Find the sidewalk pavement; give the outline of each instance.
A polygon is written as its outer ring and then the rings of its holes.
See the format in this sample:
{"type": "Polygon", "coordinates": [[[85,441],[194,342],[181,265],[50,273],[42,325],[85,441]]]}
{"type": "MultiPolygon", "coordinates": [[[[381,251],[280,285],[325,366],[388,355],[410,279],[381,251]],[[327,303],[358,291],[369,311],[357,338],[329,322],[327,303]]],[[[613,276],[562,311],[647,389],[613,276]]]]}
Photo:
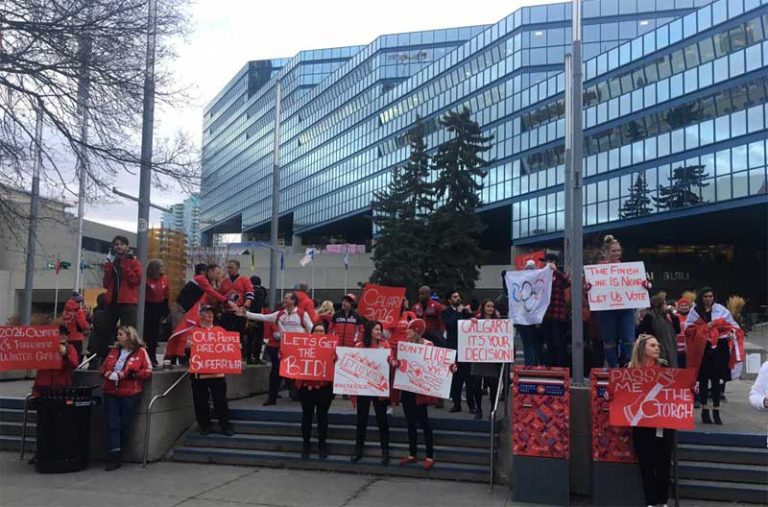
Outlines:
{"type": "MultiPolygon", "coordinates": [[[[521,506],[526,504],[512,502],[510,489],[503,485],[497,485],[493,493],[487,485],[439,480],[390,478],[326,472],[166,462],[154,463],[145,468],[132,464],[124,465],[119,471],[105,472],[95,465],[85,471],[70,474],[50,475],[37,474],[32,466],[18,460],[17,453],[0,452],[0,506],[93,507],[134,507],[144,505],[155,507],[228,507],[245,506],[278,507],[393,507],[418,505],[425,507],[474,507],[479,505],[491,507],[521,506]]],[[[734,504],[683,500],[681,506],[722,507],[734,504]]],[[[590,505],[585,500],[573,499],[572,505],[590,505]]]]}

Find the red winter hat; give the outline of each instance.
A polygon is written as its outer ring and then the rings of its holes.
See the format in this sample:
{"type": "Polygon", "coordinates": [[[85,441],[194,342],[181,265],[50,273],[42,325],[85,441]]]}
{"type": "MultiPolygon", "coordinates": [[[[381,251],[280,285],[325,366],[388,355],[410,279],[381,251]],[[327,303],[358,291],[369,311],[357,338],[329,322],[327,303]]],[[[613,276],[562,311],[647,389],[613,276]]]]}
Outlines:
{"type": "Polygon", "coordinates": [[[356,299],[357,299],[355,295],[351,293],[346,293],[342,298],[342,300],[346,299],[347,300],[352,304],[354,305],[356,303],[356,299]]]}
{"type": "Polygon", "coordinates": [[[687,298],[683,297],[677,301],[677,305],[679,306],[682,304],[689,305],[687,306],[692,306],[691,302],[687,298]]]}
{"type": "Polygon", "coordinates": [[[418,318],[409,322],[407,329],[411,329],[418,333],[419,335],[423,334],[426,328],[426,322],[422,319],[418,318]]]}

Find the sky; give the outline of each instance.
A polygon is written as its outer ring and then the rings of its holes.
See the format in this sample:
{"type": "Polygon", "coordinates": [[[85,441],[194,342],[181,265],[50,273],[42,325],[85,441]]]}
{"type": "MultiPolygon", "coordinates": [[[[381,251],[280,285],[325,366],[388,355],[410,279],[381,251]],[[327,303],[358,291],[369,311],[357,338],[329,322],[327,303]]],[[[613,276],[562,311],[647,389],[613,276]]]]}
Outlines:
{"type": "MultiPolygon", "coordinates": [[[[186,40],[176,42],[178,57],[170,66],[178,82],[189,88],[192,99],[185,107],[155,111],[155,137],[171,137],[180,129],[192,136],[199,147],[203,108],[248,60],[281,57],[291,57],[302,50],[368,44],[382,34],[494,23],[523,6],[553,3],[553,0],[283,0],[277,2],[261,0],[198,0],[189,4],[193,28],[186,40]]],[[[136,203],[122,199],[112,204],[87,206],[85,218],[128,230],[136,231],[136,203]]],[[[179,190],[162,192],[153,188],[151,202],[165,207],[182,200],[187,196],[179,190]]],[[[138,196],[138,176],[125,174],[116,180],[114,185],[126,193],[138,196]]],[[[152,209],[149,226],[159,226],[162,212],[152,209]]]]}

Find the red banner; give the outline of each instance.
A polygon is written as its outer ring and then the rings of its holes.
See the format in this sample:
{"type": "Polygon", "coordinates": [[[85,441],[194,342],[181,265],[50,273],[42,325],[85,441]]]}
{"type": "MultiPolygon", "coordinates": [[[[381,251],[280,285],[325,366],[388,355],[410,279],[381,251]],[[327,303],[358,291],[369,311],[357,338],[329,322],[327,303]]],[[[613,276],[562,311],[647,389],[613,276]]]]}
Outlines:
{"type": "Polygon", "coordinates": [[[523,270],[527,261],[532,260],[536,263],[536,267],[540,269],[540,268],[544,267],[540,259],[542,259],[546,253],[544,250],[540,250],[532,252],[515,256],[515,268],[518,270],[523,270]]]}
{"type": "Polygon", "coordinates": [[[338,337],[315,334],[299,333],[285,333],[282,338],[281,347],[280,376],[297,380],[334,381],[334,363],[333,359],[338,337]]]}
{"type": "Polygon", "coordinates": [[[405,296],[405,288],[399,287],[389,287],[370,284],[365,284],[358,307],[358,311],[360,315],[369,320],[373,320],[381,322],[385,328],[391,328],[396,327],[401,313],[403,300],[405,296]]]}
{"type": "Polygon", "coordinates": [[[527,456],[564,459],[569,459],[569,430],[570,424],[569,395],[570,381],[568,368],[559,368],[515,366],[513,381],[513,454],[527,456]]]}
{"type": "Polygon", "coordinates": [[[0,326],[0,371],[35,369],[62,369],[62,357],[60,351],[60,338],[57,326],[0,326]]]}
{"type": "Polygon", "coordinates": [[[195,374],[242,374],[242,364],[240,342],[240,336],[238,332],[229,332],[220,327],[214,327],[209,329],[201,328],[195,328],[190,333],[192,343],[189,364],[189,372],[195,374]]]}
{"type": "Polygon", "coordinates": [[[609,420],[609,402],[606,396],[609,384],[609,371],[605,369],[591,369],[591,401],[592,441],[592,460],[598,462],[632,463],[636,462],[632,442],[631,428],[611,426],[609,420]]]}
{"type": "Polygon", "coordinates": [[[696,369],[649,368],[624,368],[611,370],[609,390],[611,394],[610,411],[610,424],[614,426],[632,426],[675,429],[694,429],[694,399],[692,389],[695,383],[696,369]]]}

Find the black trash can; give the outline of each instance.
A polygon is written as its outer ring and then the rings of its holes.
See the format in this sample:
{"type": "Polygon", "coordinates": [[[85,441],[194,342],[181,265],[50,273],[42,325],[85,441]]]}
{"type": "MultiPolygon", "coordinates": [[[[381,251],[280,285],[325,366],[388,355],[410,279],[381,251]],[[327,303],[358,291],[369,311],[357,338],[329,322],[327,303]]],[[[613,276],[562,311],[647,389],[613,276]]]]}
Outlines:
{"type": "Polygon", "coordinates": [[[40,396],[34,400],[37,413],[36,440],[36,470],[41,473],[55,473],[76,472],[87,468],[89,461],[89,448],[91,413],[91,408],[99,404],[101,398],[93,397],[92,392],[100,386],[68,386],[40,390],[40,396]]]}

